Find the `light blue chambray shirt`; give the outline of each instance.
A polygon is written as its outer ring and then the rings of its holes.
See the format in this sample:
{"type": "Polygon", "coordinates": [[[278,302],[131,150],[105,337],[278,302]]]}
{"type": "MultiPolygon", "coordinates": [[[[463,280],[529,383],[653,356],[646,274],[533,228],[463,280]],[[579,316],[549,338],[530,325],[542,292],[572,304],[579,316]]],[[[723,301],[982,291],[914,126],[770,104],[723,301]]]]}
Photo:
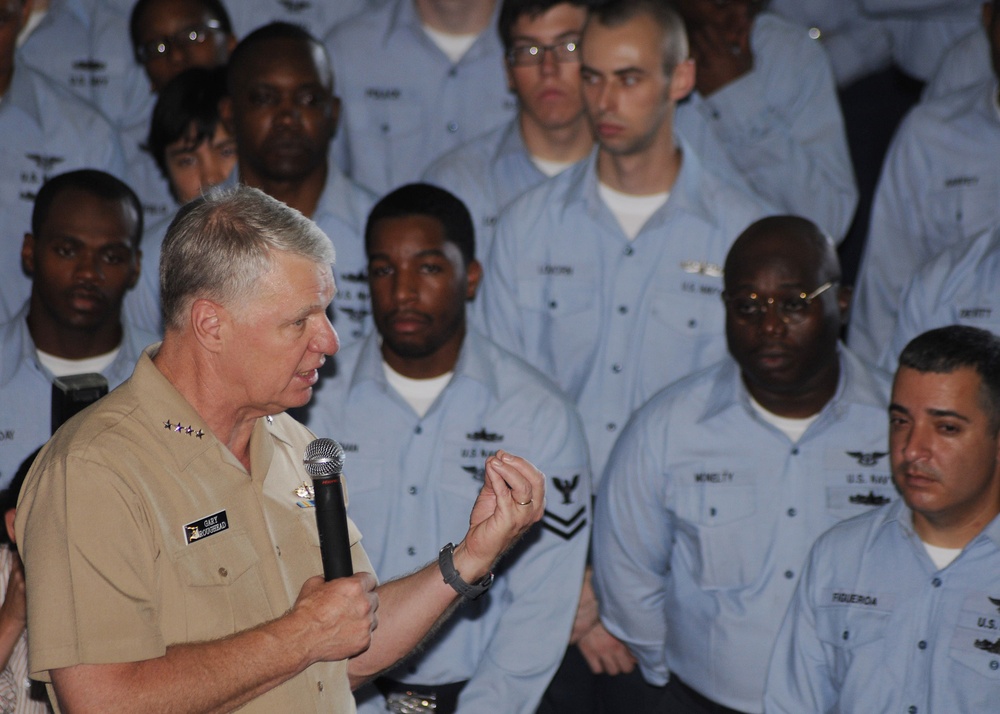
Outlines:
{"type": "Polygon", "coordinates": [[[612,453],[597,497],[593,545],[594,585],[601,604],[601,619],[611,633],[625,642],[638,659],[645,680],[663,686],[671,672],[709,699],[740,711],[761,712],[768,659],[784,613],[812,543],[822,532],[841,520],[895,499],[887,452],[889,376],[863,363],[843,347],[840,352],[841,376],[836,392],[796,444],[752,408],[737,365],[730,357],[663,390],[636,413],[612,453]]]}
{"type": "MultiPolygon", "coordinates": [[[[382,580],[404,575],[434,559],[445,542],[458,542],[468,530],[470,510],[482,485],[485,458],[501,448],[527,458],[546,474],[546,510],[542,521],[499,564],[494,585],[485,597],[464,604],[422,651],[388,674],[395,679],[423,684],[438,684],[469,680],[459,699],[459,710],[531,714],[565,653],[580,592],[589,540],[590,474],[582,427],[574,407],[545,377],[477,333],[469,330],[451,380],[422,419],[386,381],[377,333],[342,350],[336,357],[338,375],[319,382],[306,423],[317,435],[335,437],[346,449],[345,474],[349,498],[348,513],[364,534],[364,548],[382,580]]],[[[360,711],[385,711],[385,702],[378,696],[361,706],[360,711]]]]}
{"type": "Polygon", "coordinates": [[[502,47],[495,28],[499,2],[490,23],[459,61],[453,64],[424,31],[412,0],[395,0],[374,11],[364,13],[337,25],[324,40],[336,73],[337,93],[342,99],[340,126],[333,150],[340,166],[351,178],[380,194],[406,183],[418,180],[430,163],[449,150],[515,117],[517,108],[516,98],[507,90],[502,47]]]}
{"type": "Polygon", "coordinates": [[[899,354],[911,339],[928,330],[954,324],[960,324],[986,329],[1000,336],[1000,291],[996,288],[1000,282],[1000,227],[977,236],[969,245],[960,244],[950,248],[925,265],[913,278],[903,294],[899,314],[887,348],[880,362],[885,369],[895,370],[899,354]]]}
{"type": "Polygon", "coordinates": [[[306,28],[315,37],[321,38],[338,23],[361,12],[371,11],[382,4],[387,0],[230,0],[226,3],[236,36],[241,39],[254,30],[266,24],[279,21],[297,24],[306,28]]]}
{"type": "Polygon", "coordinates": [[[52,176],[76,169],[90,168],[102,170],[123,179],[124,168],[120,144],[113,128],[98,111],[70,92],[30,67],[24,64],[16,66],[11,85],[0,101],[0,211],[0,233],[4,252],[0,264],[0,320],[10,320],[28,299],[32,283],[22,270],[20,255],[24,234],[31,231],[31,216],[36,195],[43,182],[52,176]]]}
{"type": "MultiPolygon", "coordinates": [[[[0,488],[6,488],[22,461],[51,437],[51,399],[53,374],[40,363],[26,323],[28,308],[26,303],[12,320],[0,325],[0,488]]],[[[123,335],[118,355],[102,373],[108,381],[109,389],[113,389],[130,376],[143,349],[159,339],[155,334],[132,329],[127,322],[123,322],[123,335]]]]}
{"type": "Polygon", "coordinates": [[[529,189],[549,178],[535,165],[524,143],[519,126],[519,119],[515,118],[506,124],[468,142],[442,156],[430,166],[424,174],[423,180],[445,188],[461,198],[472,216],[476,233],[476,252],[478,260],[485,261],[490,253],[493,235],[500,210],[529,189]]]}
{"type": "Polygon", "coordinates": [[[765,708],[769,714],[812,712],[835,714],[923,714],[996,712],[1000,691],[1000,517],[993,519],[948,566],[938,571],[912,527],[912,513],[901,500],[893,504],[836,526],[817,540],[781,628],[768,675],[765,708]]]}
{"type": "Polygon", "coordinates": [[[696,91],[676,108],[675,130],[687,140],[704,164],[723,177],[731,166],[742,173],[745,182],[782,212],[804,216],[817,224],[839,243],[849,228],[857,202],[857,191],[833,75],[826,54],[801,28],[773,14],[763,13],[755,18],[751,38],[754,60],[754,69],[705,98],[696,91]]]}
{"type": "Polygon", "coordinates": [[[682,140],[683,164],[668,200],[651,217],[631,242],[599,195],[595,152],[587,159],[522,195],[501,212],[492,252],[488,257],[476,321],[497,343],[519,355],[554,380],[577,403],[584,422],[595,474],[600,473],[616,437],[634,410],[665,385],[721,358],[725,353],[722,267],[730,245],[750,223],[773,212],[760,198],[708,173],[682,140]]]}
{"type": "Polygon", "coordinates": [[[989,85],[977,85],[937,100],[918,104],[903,121],[888,152],[874,199],[870,226],[854,294],[848,343],[862,358],[878,362],[894,329],[903,288],[924,263],[951,246],[970,241],[973,236],[1000,223],[1000,134],[1000,119],[995,100],[998,85],[994,82],[989,85]]]}

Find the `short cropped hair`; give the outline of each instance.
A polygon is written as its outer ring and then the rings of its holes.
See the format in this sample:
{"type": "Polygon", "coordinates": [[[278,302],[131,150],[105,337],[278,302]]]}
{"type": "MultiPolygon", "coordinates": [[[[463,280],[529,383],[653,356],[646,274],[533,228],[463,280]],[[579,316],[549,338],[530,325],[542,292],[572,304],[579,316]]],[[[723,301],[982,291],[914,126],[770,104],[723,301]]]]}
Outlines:
{"type": "Polygon", "coordinates": [[[588,22],[596,22],[606,27],[616,27],[626,23],[638,16],[648,16],[662,28],[664,38],[664,73],[668,76],[673,73],[674,69],[689,57],[689,46],[684,21],[667,0],[612,0],[596,5],[592,10],[588,22]]]}
{"type": "Polygon", "coordinates": [[[445,242],[454,244],[460,251],[465,268],[475,259],[475,232],[472,218],[465,204],[453,194],[442,188],[427,183],[411,183],[396,189],[379,200],[372,209],[368,217],[365,229],[365,245],[366,253],[370,253],[374,226],[379,220],[415,216],[426,216],[436,220],[443,226],[445,242]]]}
{"type": "Polygon", "coordinates": [[[186,70],[170,80],[160,93],[154,108],[146,148],[156,162],[164,178],[168,178],[166,159],[167,147],[181,140],[187,140],[189,149],[194,149],[204,141],[211,140],[220,122],[219,102],[226,94],[226,71],[224,67],[209,68],[195,67],[186,70]]]}
{"type": "Polygon", "coordinates": [[[94,169],[81,169],[57,175],[48,179],[39,190],[34,203],[31,220],[31,229],[34,236],[38,238],[55,200],[60,194],[68,190],[76,190],[109,202],[120,202],[126,204],[132,211],[134,232],[131,236],[133,248],[138,248],[143,232],[143,213],[140,200],[132,189],[119,179],[105,172],[94,169]]]}
{"type": "Polygon", "coordinates": [[[183,328],[185,311],[195,299],[207,298],[224,305],[233,305],[249,299],[254,292],[256,282],[272,268],[272,252],[281,251],[304,257],[317,263],[332,265],[335,255],[330,239],[310,220],[296,210],[255,188],[240,185],[235,188],[211,191],[183,206],[170,224],[162,246],[160,269],[161,303],[165,328],[183,328]]]}
{"type": "Polygon", "coordinates": [[[256,45],[267,41],[284,39],[297,40],[314,45],[320,49],[325,60],[326,68],[330,73],[332,91],[333,77],[332,65],[327,52],[323,44],[307,30],[301,26],[293,23],[277,21],[262,26],[256,29],[241,40],[230,54],[228,65],[228,75],[229,91],[232,92],[234,78],[241,69],[248,56],[252,56],[252,51],[256,45]]]}
{"type": "Polygon", "coordinates": [[[973,368],[981,379],[980,401],[984,411],[989,415],[994,431],[1000,430],[1000,338],[987,330],[963,325],[950,325],[925,332],[911,340],[899,356],[899,368],[905,367],[924,373],[946,374],[962,368],[973,368]]]}
{"type": "Polygon", "coordinates": [[[590,8],[597,4],[602,0],[503,0],[498,19],[498,32],[505,54],[509,53],[513,47],[513,26],[520,18],[526,15],[532,18],[538,17],[557,5],[568,4],[579,7],[590,8]]]}
{"type": "MultiPolygon", "coordinates": [[[[197,0],[219,23],[220,31],[228,35],[233,35],[231,18],[221,0],[197,0]]],[[[130,15],[129,28],[131,42],[134,52],[138,47],[139,26],[147,9],[155,0],[137,0],[130,15]]]]}

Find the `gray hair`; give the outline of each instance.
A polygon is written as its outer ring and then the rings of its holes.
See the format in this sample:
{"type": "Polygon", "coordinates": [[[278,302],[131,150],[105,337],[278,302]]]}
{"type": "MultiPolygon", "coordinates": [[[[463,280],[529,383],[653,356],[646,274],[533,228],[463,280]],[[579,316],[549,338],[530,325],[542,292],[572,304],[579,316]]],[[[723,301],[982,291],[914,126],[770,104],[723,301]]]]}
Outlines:
{"type": "Polygon", "coordinates": [[[238,304],[251,296],[258,280],[272,268],[272,251],[281,251],[304,257],[317,263],[332,265],[335,257],[333,246],[328,237],[310,220],[296,210],[255,188],[240,185],[232,189],[216,190],[194,200],[181,208],[170,225],[162,246],[160,269],[161,306],[165,329],[183,328],[185,312],[195,299],[207,298],[224,305],[238,304]]]}

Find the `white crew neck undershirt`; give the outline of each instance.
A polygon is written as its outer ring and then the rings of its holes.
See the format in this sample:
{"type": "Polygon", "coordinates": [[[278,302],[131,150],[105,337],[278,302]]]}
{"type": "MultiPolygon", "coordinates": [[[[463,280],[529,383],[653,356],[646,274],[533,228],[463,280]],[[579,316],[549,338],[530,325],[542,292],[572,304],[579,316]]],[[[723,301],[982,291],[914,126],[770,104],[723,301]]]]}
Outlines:
{"type": "Polygon", "coordinates": [[[570,161],[558,161],[543,159],[532,154],[530,158],[533,164],[544,174],[550,178],[560,173],[574,164],[576,162],[570,161]]]}
{"type": "Polygon", "coordinates": [[[953,561],[961,552],[963,548],[947,548],[934,546],[925,542],[921,541],[935,566],[939,570],[943,569],[953,561]]]}
{"type": "Polygon", "coordinates": [[[448,57],[452,64],[457,63],[472,46],[480,33],[462,34],[449,34],[423,24],[423,29],[428,36],[443,53],[448,57]]]}
{"type": "Polygon", "coordinates": [[[400,374],[393,369],[388,363],[383,360],[383,367],[386,378],[389,383],[422,419],[431,406],[450,381],[454,373],[450,371],[443,375],[427,379],[413,379],[400,374]]]}
{"type": "Polygon", "coordinates": [[[66,359],[46,353],[39,349],[35,349],[40,362],[57,377],[80,374],[95,373],[100,373],[110,365],[120,352],[120,345],[110,352],[85,359],[74,360],[66,359]]]}
{"type": "Polygon", "coordinates": [[[620,192],[600,182],[598,186],[599,195],[616,219],[629,240],[634,240],[645,224],[649,219],[669,198],[669,191],[655,194],[638,196],[620,192]]]}
{"type": "Polygon", "coordinates": [[[808,428],[818,417],[819,413],[813,415],[805,418],[788,418],[777,415],[769,411],[757,402],[752,396],[748,394],[751,405],[764,421],[778,429],[788,437],[792,443],[797,443],[798,441],[808,428]]]}

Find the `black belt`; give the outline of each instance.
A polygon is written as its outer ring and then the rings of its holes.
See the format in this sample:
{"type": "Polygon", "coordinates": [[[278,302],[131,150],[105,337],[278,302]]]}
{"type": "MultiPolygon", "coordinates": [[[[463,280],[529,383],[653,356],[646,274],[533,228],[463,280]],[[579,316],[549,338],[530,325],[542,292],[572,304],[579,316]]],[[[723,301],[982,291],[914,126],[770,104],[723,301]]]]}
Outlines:
{"type": "Polygon", "coordinates": [[[456,711],[458,698],[467,681],[433,685],[429,685],[401,682],[385,677],[377,677],[374,684],[390,706],[390,711],[408,712],[433,711],[437,714],[452,714],[456,711]],[[392,708],[395,702],[396,709],[392,708]]]}

